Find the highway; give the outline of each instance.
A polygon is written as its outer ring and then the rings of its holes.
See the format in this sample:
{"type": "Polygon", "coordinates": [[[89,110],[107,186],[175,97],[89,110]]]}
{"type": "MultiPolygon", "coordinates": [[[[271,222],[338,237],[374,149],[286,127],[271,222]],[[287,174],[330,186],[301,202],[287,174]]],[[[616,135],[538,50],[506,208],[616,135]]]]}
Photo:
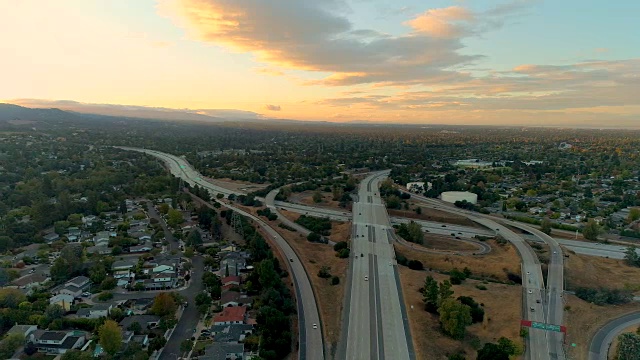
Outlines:
{"type": "MultiPolygon", "coordinates": [[[[549,247],[550,252],[548,268],[547,284],[546,288],[547,292],[546,303],[547,316],[546,317],[547,323],[555,325],[564,325],[564,300],[563,296],[564,290],[564,279],[563,275],[564,261],[562,250],[558,242],[553,238],[539,230],[524,224],[513,221],[505,220],[501,222],[528,232],[545,242],[549,247]]],[[[564,360],[565,356],[563,347],[564,337],[564,333],[554,332],[548,332],[550,351],[550,358],[553,360],[564,360]]]]}
{"type": "MultiPolygon", "coordinates": [[[[463,216],[495,232],[514,245],[521,257],[523,298],[523,319],[535,322],[547,323],[548,317],[545,304],[546,292],[544,284],[541,266],[535,253],[523,238],[505,226],[497,223],[492,219],[484,217],[480,214],[457,208],[449,204],[414,194],[410,194],[412,197],[435,209],[463,216]]],[[[530,328],[526,341],[526,358],[532,360],[548,360],[552,359],[551,355],[550,338],[547,331],[535,328],[530,328]]]]}
{"type": "Polygon", "coordinates": [[[589,360],[607,360],[609,348],[615,337],[621,332],[628,327],[640,325],[640,312],[629,314],[610,321],[602,327],[600,329],[592,338],[589,350],[589,360]]]}
{"type": "Polygon", "coordinates": [[[343,316],[343,329],[337,359],[385,360],[402,360],[415,358],[399,277],[391,235],[391,227],[386,209],[378,193],[379,181],[387,176],[388,172],[381,172],[370,175],[359,184],[358,199],[353,206],[354,211],[352,232],[351,255],[345,305],[343,316]]]}
{"type": "MultiPolygon", "coordinates": [[[[299,360],[324,360],[324,351],[323,338],[321,330],[319,312],[308,275],[294,250],[290,246],[278,233],[262,220],[231,205],[225,203],[225,206],[251,219],[260,225],[275,241],[284,257],[294,260],[286,262],[292,275],[297,299],[299,329],[299,360]],[[316,323],[317,330],[313,328],[316,323]]],[[[202,175],[192,168],[187,161],[180,157],[152,150],[124,147],[117,147],[121,149],[142,152],[154,156],[164,161],[173,175],[181,178],[192,186],[196,184],[209,190],[213,195],[217,193],[230,194],[243,194],[240,192],[224,189],[209,183],[203,179],[202,175]]]]}

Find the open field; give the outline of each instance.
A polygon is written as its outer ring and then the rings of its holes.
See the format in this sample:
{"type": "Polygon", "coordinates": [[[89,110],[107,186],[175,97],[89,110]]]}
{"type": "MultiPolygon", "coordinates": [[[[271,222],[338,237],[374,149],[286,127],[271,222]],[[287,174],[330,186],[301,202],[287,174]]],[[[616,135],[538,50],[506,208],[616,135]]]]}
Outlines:
{"type": "Polygon", "coordinates": [[[598,306],[582,300],[573,295],[565,294],[564,296],[566,303],[565,310],[567,333],[566,344],[576,343],[576,347],[568,346],[567,351],[568,358],[575,359],[587,359],[591,339],[598,329],[610,320],[628,313],[640,310],[640,304],[636,303],[615,306],[611,305],[605,306],[598,306]]]}
{"type": "Polygon", "coordinates": [[[571,290],[577,287],[592,287],[597,285],[608,288],[622,288],[626,287],[635,291],[640,290],[640,268],[628,266],[623,260],[602,258],[576,254],[574,252],[565,250],[565,253],[569,255],[569,258],[565,258],[565,275],[567,283],[567,287],[571,290]]]}
{"type": "Polygon", "coordinates": [[[237,180],[238,181],[226,178],[218,179],[206,177],[204,177],[205,180],[217,186],[236,191],[243,191],[247,193],[265,188],[269,186],[269,183],[260,184],[237,180]]]}
{"type": "Polygon", "coordinates": [[[508,281],[507,272],[511,272],[516,274],[520,274],[520,259],[516,251],[511,244],[499,245],[493,240],[488,240],[487,243],[492,246],[492,251],[488,254],[480,256],[466,256],[435,254],[413,251],[403,246],[395,245],[396,253],[401,254],[409,259],[420,260],[426,268],[434,269],[440,271],[449,271],[455,268],[462,270],[465,266],[472,270],[474,276],[490,278],[502,281],[508,281]]]}
{"type": "MultiPolygon", "coordinates": [[[[471,251],[479,249],[474,245],[464,241],[460,241],[455,239],[451,236],[432,234],[427,233],[425,235],[423,247],[431,249],[441,250],[462,251],[471,251]]],[[[420,246],[419,244],[414,246],[420,246]]]]}
{"type": "Polygon", "coordinates": [[[463,296],[471,296],[479,303],[484,304],[485,314],[484,322],[467,326],[467,337],[461,342],[447,337],[440,332],[439,327],[438,317],[425,311],[423,307],[422,296],[419,290],[424,284],[424,280],[427,275],[431,275],[438,281],[448,280],[448,276],[433,272],[417,272],[401,266],[399,269],[401,282],[417,359],[431,359],[435,360],[446,359],[450,355],[457,353],[463,353],[467,359],[474,359],[477,355],[472,343],[496,342],[498,338],[504,336],[520,344],[522,339],[519,337],[521,312],[521,286],[491,283],[483,284],[488,290],[479,290],[475,286],[483,282],[469,279],[462,284],[453,286],[454,297],[463,296]]]}
{"type": "Polygon", "coordinates": [[[322,207],[340,211],[351,210],[349,209],[341,208],[338,201],[332,200],[333,196],[332,193],[326,192],[321,192],[322,196],[322,201],[318,203],[313,201],[313,195],[314,191],[307,190],[303,192],[291,194],[288,201],[294,203],[317,207],[322,207]]]}
{"type": "Polygon", "coordinates": [[[421,202],[415,202],[409,199],[410,209],[412,210],[402,210],[388,209],[389,215],[403,217],[453,224],[462,225],[473,227],[479,227],[477,224],[463,216],[453,214],[430,208],[421,206],[421,202]],[[417,214],[414,210],[417,206],[421,208],[421,214],[417,214]]]}

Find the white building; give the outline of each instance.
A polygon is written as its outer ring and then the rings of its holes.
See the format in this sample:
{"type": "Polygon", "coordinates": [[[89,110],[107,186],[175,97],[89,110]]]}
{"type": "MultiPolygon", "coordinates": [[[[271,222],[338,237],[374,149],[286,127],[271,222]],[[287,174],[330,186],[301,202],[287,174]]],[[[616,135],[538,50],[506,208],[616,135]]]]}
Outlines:
{"type": "Polygon", "coordinates": [[[473,204],[477,204],[477,194],[469,192],[453,191],[448,192],[443,192],[441,195],[441,200],[446,202],[453,203],[460,201],[466,201],[473,204]]]}

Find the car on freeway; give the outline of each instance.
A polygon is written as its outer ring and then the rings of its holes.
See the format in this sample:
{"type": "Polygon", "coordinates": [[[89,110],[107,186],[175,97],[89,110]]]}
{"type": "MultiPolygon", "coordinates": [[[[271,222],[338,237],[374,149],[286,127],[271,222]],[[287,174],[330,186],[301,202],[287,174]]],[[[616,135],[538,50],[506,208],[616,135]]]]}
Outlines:
{"type": "Polygon", "coordinates": [[[537,298],[536,303],[541,303],[541,301],[542,300],[538,299],[537,298]]]}
{"type": "Polygon", "coordinates": [[[367,281],[368,281],[368,276],[365,275],[364,280],[367,281]]]}
{"type": "Polygon", "coordinates": [[[313,329],[317,329],[318,328],[317,324],[314,323],[313,325],[313,329]]]}
{"type": "Polygon", "coordinates": [[[532,307],[530,307],[530,311],[533,312],[536,310],[532,307]]]}
{"type": "Polygon", "coordinates": [[[528,271],[525,273],[528,275],[530,275],[530,272],[528,271]]]}
{"type": "Polygon", "coordinates": [[[293,258],[290,258],[290,262],[293,262],[294,261],[293,258]]]}
{"type": "Polygon", "coordinates": [[[532,290],[530,288],[528,291],[529,294],[532,294],[532,290]]]}

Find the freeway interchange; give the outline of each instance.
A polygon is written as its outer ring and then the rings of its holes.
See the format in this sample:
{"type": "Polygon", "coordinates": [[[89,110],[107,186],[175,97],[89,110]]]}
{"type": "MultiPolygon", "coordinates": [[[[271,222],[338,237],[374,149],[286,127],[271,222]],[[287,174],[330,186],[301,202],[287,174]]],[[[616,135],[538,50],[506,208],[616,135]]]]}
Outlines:
{"type": "MultiPolygon", "coordinates": [[[[275,193],[266,202],[270,208],[327,217],[333,220],[352,221],[352,247],[344,313],[342,339],[338,349],[338,358],[357,359],[411,359],[415,358],[395,260],[391,224],[409,221],[402,218],[389,218],[378,192],[378,184],[389,172],[377,172],[369,175],[360,185],[353,213],[275,201],[275,193]]],[[[617,257],[623,253],[623,248],[612,245],[600,245],[553,238],[527,225],[463,210],[437,200],[411,194],[414,199],[431,208],[464,216],[485,228],[483,229],[424,221],[417,221],[425,230],[444,235],[454,232],[468,238],[477,235],[492,236],[498,234],[513,244],[522,259],[523,319],[539,324],[562,325],[564,318],[564,290],[562,245],[581,253],[598,256],[617,257]],[[509,227],[517,228],[529,233],[528,237],[546,243],[550,248],[550,259],[546,286],[539,260],[522,235],[514,232],[509,227]]],[[[319,313],[309,278],[295,252],[279,234],[263,221],[230,205],[224,204],[257,222],[275,241],[282,255],[295,261],[288,263],[294,280],[300,323],[300,359],[325,359],[325,350],[321,330],[313,328],[320,323],[319,313]]],[[[241,191],[225,189],[208,182],[181,157],[147,149],[120,147],[125,150],[142,152],[164,160],[172,174],[192,185],[198,185],[216,193],[241,195],[241,191]]],[[[529,329],[526,347],[526,358],[535,360],[565,359],[563,348],[563,334],[543,330],[537,327],[529,329]]],[[[612,322],[594,342],[606,343],[615,331],[620,322],[612,322]]],[[[599,350],[599,343],[591,348],[593,357],[599,350]]],[[[635,315],[625,321],[638,321],[639,315],[635,315]]]]}

